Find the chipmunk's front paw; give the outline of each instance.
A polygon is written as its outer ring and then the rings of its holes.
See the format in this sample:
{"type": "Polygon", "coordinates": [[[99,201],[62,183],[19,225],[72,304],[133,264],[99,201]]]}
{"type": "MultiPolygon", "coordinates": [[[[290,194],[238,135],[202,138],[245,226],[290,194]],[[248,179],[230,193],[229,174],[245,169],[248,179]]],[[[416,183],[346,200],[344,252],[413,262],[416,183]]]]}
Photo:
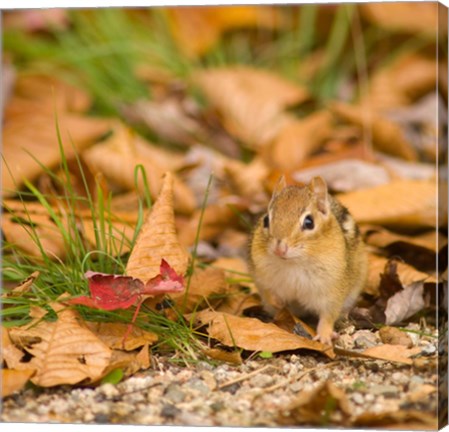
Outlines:
{"type": "Polygon", "coordinates": [[[317,333],[314,339],[324,344],[331,345],[332,347],[332,340],[338,338],[338,334],[333,331],[333,324],[330,320],[324,319],[320,319],[318,325],[317,329],[317,333]]]}

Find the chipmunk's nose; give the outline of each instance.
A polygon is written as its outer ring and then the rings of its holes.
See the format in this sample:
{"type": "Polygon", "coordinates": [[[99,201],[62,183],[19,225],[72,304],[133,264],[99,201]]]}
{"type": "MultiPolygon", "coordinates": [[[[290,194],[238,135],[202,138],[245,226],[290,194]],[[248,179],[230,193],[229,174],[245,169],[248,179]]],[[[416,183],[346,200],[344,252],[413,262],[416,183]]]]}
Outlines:
{"type": "Polygon", "coordinates": [[[282,258],[285,258],[286,255],[288,250],[288,246],[287,243],[282,240],[277,240],[276,243],[274,250],[275,255],[276,255],[282,258]]]}

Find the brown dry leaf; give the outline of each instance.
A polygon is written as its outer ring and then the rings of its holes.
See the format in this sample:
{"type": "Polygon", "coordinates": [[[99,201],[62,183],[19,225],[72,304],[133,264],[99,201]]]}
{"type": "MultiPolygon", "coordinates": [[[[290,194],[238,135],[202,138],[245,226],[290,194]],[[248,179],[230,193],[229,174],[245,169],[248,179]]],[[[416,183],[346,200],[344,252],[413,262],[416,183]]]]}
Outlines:
{"type": "MultiPolygon", "coordinates": [[[[166,151],[154,149],[149,143],[138,137],[125,127],[119,124],[114,127],[115,133],[107,140],[90,148],[83,153],[86,162],[93,171],[101,172],[111,183],[127,190],[134,190],[136,186],[135,181],[135,170],[137,165],[143,165],[151,195],[155,197],[160,189],[164,172],[178,165],[178,158],[174,155],[170,158],[166,151]],[[172,161],[176,161],[175,166],[172,161]]],[[[196,205],[195,199],[191,190],[173,174],[175,202],[176,210],[182,213],[190,214],[194,209],[196,205]]],[[[141,172],[139,172],[137,186],[140,193],[144,193],[145,187],[141,172]]]]}
{"type": "Polygon", "coordinates": [[[415,430],[437,430],[438,426],[437,415],[431,415],[422,411],[412,410],[396,410],[398,411],[384,412],[375,412],[377,413],[366,412],[356,417],[352,423],[352,427],[365,427],[378,429],[415,430]]]}
{"type": "MultiPolygon", "coordinates": [[[[2,136],[3,148],[2,171],[2,179],[4,195],[10,195],[20,188],[25,180],[33,181],[43,171],[41,166],[34,158],[35,156],[40,163],[49,168],[55,167],[60,160],[61,156],[58,141],[54,113],[48,114],[42,111],[38,111],[5,122],[2,136]]],[[[75,114],[62,112],[58,114],[58,123],[61,135],[62,146],[67,159],[71,158],[76,150],[80,150],[93,143],[109,130],[109,121],[75,114]]]]}
{"type": "MultiPolygon", "coordinates": [[[[255,157],[248,165],[236,159],[230,159],[225,162],[224,166],[224,170],[230,181],[233,191],[240,196],[250,199],[252,203],[263,205],[265,205],[268,200],[263,183],[269,173],[269,169],[267,165],[261,157],[255,157]]],[[[256,213],[253,209],[253,205],[251,209],[256,213]]]]}
{"type": "Polygon", "coordinates": [[[254,318],[245,318],[235,316],[225,313],[208,310],[203,310],[195,315],[195,319],[202,325],[207,325],[207,331],[210,337],[218,340],[226,346],[242,348],[251,351],[267,351],[272,353],[291,350],[302,349],[308,349],[321,352],[332,359],[335,355],[331,347],[324,345],[319,342],[304,338],[288,332],[271,323],[265,323],[254,318]]]}
{"type": "Polygon", "coordinates": [[[79,219],[78,226],[83,236],[95,250],[97,247],[97,236],[99,237],[102,245],[100,248],[110,251],[116,256],[120,256],[130,251],[131,247],[131,242],[134,235],[135,228],[128,223],[117,221],[111,221],[111,225],[106,227],[100,236],[97,230],[101,229],[97,220],[96,225],[95,225],[93,220],[88,217],[79,219]]]}
{"type": "Polygon", "coordinates": [[[158,135],[161,139],[186,146],[194,144],[197,141],[204,141],[206,136],[205,132],[201,127],[199,123],[188,114],[179,99],[172,97],[159,101],[141,100],[122,108],[123,114],[127,120],[133,123],[143,124],[158,135]]]}
{"type": "Polygon", "coordinates": [[[422,234],[413,236],[396,233],[385,229],[379,226],[372,226],[368,225],[361,227],[365,241],[369,245],[380,249],[378,252],[391,258],[396,257],[419,270],[434,275],[436,270],[436,261],[438,252],[443,246],[447,245],[447,237],[435,230],[429,231],[422,234]]]}
{"type": "MultiPolygon", "coordinates": [[[[365,292],[372,295],[377,296],[379,295],[379,288],[381,280],[381,276],[385,273],[387,266],[391,261],[387,258],[370,253],[368,255],[368,273],[367,282],[364,289],[365,292]]],[[[400,285],[403,287],[407,286],[415,282],[424,280],[430,277],[428,274],[419,271],[407,264],[400,261],[394,261],[398,268],[393,272],[398,276],[400,285]]]]}
{"type": "Polygon", "coordinates": [[[281,16],[278,10],[272,7],[260,7],[250,5],[246,6],[228,6],[224,7],[220,6],[208,7],[209,6],[195,7],[172,8],[168,9],[171,28],[174,36],[178,44],[187,55],[192,56],[198,56],[207,52],[220,38],[221,34],[228,30],[251,27],[261,28],[274,29],[279,27],[281,16]]]}
{"type": "Polygon", "coordinates": [[[385,168],[380,165],[357,159],[347,159],[314,167],[302,169],[294,172],[292,176],[295,181],[303,183],[309,183],[312,178],[316,176],[322,176],[331,190],[337,192],[345,192],[379,186],[390,182],[390,176],[385,168]]]}
{"type": "Polygon", "coordinates": [[[344,193],[337,196],[343,205],[347,207],[357,222],[363,223],[409,227],[436,227],[436,216],[437,190],[435,181],[419,180],[399,180],[381,186],[344,193]]]}
{"type": "Polygon", "coordinates": [[[374,112],[370,106],[361,106],[351,105],[340,102],[334,102],[330,104],[330,109],[339,117],[362,128],[365,132],[370,134],[374,148],[381,152],[402,158],[409,161],[414,161],[418,160],[418,155],[416,151],[406,139],[402,130],[398,125],[374,112]]]}
{"type": "MultiPolygon", "coordinates": [[[[39,271],[35,271],[18,285],[11,290],[3,292],[0,296],[1,297],[10,297],[21,296],[26,293],[29,292],[35,280],[39,277],[40,273],[39,271]]],[[[2,307],[8,306],[6,305],[2,305],[2,307]]]]}
{"type": "Polygon", "coordinates": [[[50,259],[64,259],[66,253],[66,249],[63,236],[60,230],[52,221],[47,211],[47,214],[24,215],[23,217],[12,214],[3,214],[1,225],[2,231],[7,241],[23,252],[32,257],[42,259],[42,249],[50,259]]]}
{"type": "Polygon", "coordinates": [[[111,349],[123,349],[127,351],[131,351],[145,345],[151,345],[158,340],[158,336],[154,333],[142,329],[136,326],[134,326],[124,342],[124,348],[123,345],[123,338],[127,331],[129,325],[122,323],[116,323],[96,322],[86,321],[85,323],[86,327],[111,349]]]}
{"type": "Polygon", "coordinates": [[[1,392],[1,397],[5,397],[10,395],[22,389],[28,381],[32,376],[36,369],[30,369],[14,370],[2,368],[0,372],[1,392]]]}
{"type": "Polygon", "coordinates": [[[327,381],[310,391],[303,391],[284,411],[283,409],[278,418],[280,423],[284,426],[309,425],[320,425],[327,424],[349,426],[348,418],[352,415],[353,410],[344,391],[329,381],[327,381]]]}
{"type": "Polygon", "coordinates": [[[238,282],[238,286],[239,285],[246,287],[250,289],[251,293],[257,293],[257,290],[251,278],[248,266],[248,262],[244,259],[239,257],[220,257],[211,264],[215,268],[222,268],[225,272],[226,278],[230,283],[234,283],[238,282]]]}
{"type": "Polygon", "coordinates": [[[275,168],[287,172],[291,172],[298,168],[310,155],[320,149],[324,142],[330,135],[332,131],[332,115],[327,111],[318,111],[302,119],[293,119],[285,124],[280,130],[267,149],[266,156],[266,163],[275,168]]]}
{"type": "Polygon", "coordinates": [[[185,248],[181,245],[176,232],[175,225],[173,203],[173,176],[170,172],[166,172],[164,177],[161,190],[139,233],[138,237],[132,250],[126,268],[126,274],[143,281],[147,281],[160,273],[160,268],[161,260],[165,259],[171,267],[175,269],[177,273],[182,275],[186,272],[190,257],[185,248]]]}
{"type": "Polygon", "coordinates": [[[189,289],[184,292],[170,295],[178,308],[184,314],[189,313],[195,310],[200,310],[206,306],[214,307],[223,300],[228,291],[228,284],[226,283],[224,270],[210,267],[203,269],[196,267],[190,281],[189,289]]]}
{"type": "Polygon", "coordinates": [[[218,348],[210,348],[203,350],[204,354],[212,359],[236,365],[239,365],[243,363],[240,352],[238,351],[226,351],[222,349],[218,348]]]}
{"type": "Polygon", "coordinates": [[[435,89],[437,81],[437,75],[436,71],[437,65],[434,59],[428,58],[415,54],[407,54],[398,57],[393,63],[376,71],[371,78],[367,92],[360,100],[360,105],[378,111],[384,111],[404,106],[407,106],[420,97],[435,89]]]}
{"type": "Polygon", "coordinates": [[[359,6],[362,15],[373,23],[388,30],[413,34],[425,33],[429,36],[435,37],[437,33],[438,4],[431,2],[416,3],[406,2],[393,2],[391,3],[367,3],[359,6]]]}
{"type": "Polygon", "coordinates": [[[417,347],[413,348],[407,348],[406,346],[400,345],[383,344],[369,348],[362,352],[364,357],[371,357],[369,358],[384,360],[410,365],[413,363],[411,357],[421,352],[421,348],[417,347]]]}
{"type": "Polygon", "coordinates": [[[430,250],[436,252],[447,243],[447,237],[438,231],[433,230],[414,236],[401,234],[388,230],[384,227],[371,225],[364,225],[360,227],[364,237],[364,239],[367,244],[383,248],[387,247],[400,242],[407,243],[407,245],[416,245],[430,250]]]}
{"type": "Polygon", "coordinates": [[[0,362],[0,366],[4,361],[9,369],[16,369],[17,367],[21,369],[32,369],[25,365],[25,368],[20,367],[23,365],[20,362],[24,355],[23,351],[19,349],[12,343],[8,333],[8,329],[2,326],[1,329],[1,333],[2,339],[1,339],[0,362]]]}
{"type": "Polygon", "coordinates": [[[62,111],[77,112],[81,113],[88,111],[91,105],[91,98],[88,92],[52,76],[43,74],[24,74],[19,76],[14,88],[14,97],[6,107],[6,120],[11,119],[16,116],[24,116],[28,113],[45,111],[54,118],[55,110],[59,113],[62,111]]]}
{"type": "Polygon", "coordinates": [[[292,119],[284,113],[284,109],[290,105],[297,104],[307,99],[309,95],[306,89],[289,82],[270,72],[247,67],[238,66],[225,68],[209,69],[197,73],[194,80],[205,94],[211,105],[220,113],[225,127],[229,133],[251,148],[257,149],[261,148],[277,135],[281,128],[292,119]]]}
{"type": "MultiPolygon", "coordinates": [[[[199,236],[199,240],[211,240],[228,228],[237,225],[238,221],[238,217],[237,210],[242,209],[239,203],[234,204],[232,199],[222,199],[220,203],[208,205],[204,210],[199,236]]],[[[186,247],[190,247],[194,245],[202,212],[199,208],[192,216],[188,222],[179,227],[179,242],[186,247]]]]}
{"type": "Polygon", "coordinates": [[[144,352],[147,350],[148,352],[148,346],[144,345],[137,355],[135,352],[130,352],[114,349],[112,353],[110,361],[107,367],[99,378],[100,379],[105,376],[112,371],[116,369],[122,369],[125,377],[130,376],[143,369],[148,369],[150,364],[149,353],[144,352]]]}
{"type": "Polygon", "coordinates": [[[75,384],[85,380],[95,381],[101,377],[111,358],[111,350],[89,330],[79,323],[79,317],[73,309],[64,309],[62,305],[53,302],[52,307],[58,314],[58,321],[51,322],[36,320],[26,326],[11,328],[9,332],[11,339],[15,345],[20,346],[34,357],[26,364],[30,368],[36,368],[36,373],[31,380],[37,386],[47,387],[64,384],[75,384]]]}
{"type": "Polygon", "coordinates": [[[410,349],[413,345],[413,341],[407,333],[402,331],[395,327],[386,326],[379,329],[379,334],[381,341],[385,344],[398,345],[402,345],[410,349]]]}
{"type": "MultiPolygon", "coordinates": [[[[405,161],[402,159],[386,155],[382,153],[376,153],[376,158],[379,164],[388,170],[388,171],[393,178],[413,179],[420,180],[430,180],[436,178],[437,171],[435,164],[429,163],[405,161]]],[[[436,156],[431,156],[434,161],[436,156]]],[[[432,143],[432,148],[435,146],[432,143]]]]}
{"type": "Polygon", "coordinates": [[[216,307],[216,311],[233,315],[238,316],[242,316],[246,309],[254,308],[258,308],[262,309],[262,304],[260,298],[258,294],[248,294],[248,292],[239,288],[236,286],[231,286],[226,296],[220,304],[216,307]]]}
{"type": "Polygon", "coordinates": [[[404,289],[396,293],[388,299],[385,310],[386,324],[389,325],[397,325],[418,312],[425,308],[426,304],[424,296],[424,284],[422,281],[418,281],[404,287],[404,289]]]}

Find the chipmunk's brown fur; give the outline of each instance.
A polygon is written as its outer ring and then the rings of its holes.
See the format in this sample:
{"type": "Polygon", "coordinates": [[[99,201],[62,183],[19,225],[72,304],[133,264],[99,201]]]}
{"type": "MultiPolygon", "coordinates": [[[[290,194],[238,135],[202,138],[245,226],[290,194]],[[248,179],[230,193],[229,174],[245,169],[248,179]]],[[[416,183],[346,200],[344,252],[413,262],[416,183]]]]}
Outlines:
{"type": "Polygon", "coordinates": [[[268,206],[268,212],[258,221],[252,237],[250,249],[250,266],[254,280],[259,291],[267,311],[273,313],[286,306],[295,314],[310,312],[319,317],[316,339],[324,343],[331,343],[335,321],[352,307],[365,283],[367,268],[367,260],[363,242],[356,223],[345,207],[328,194],[327,185],[321,177],[315,177],[306,187],[286,186],[285,179],[281,179],[268,206]]]}

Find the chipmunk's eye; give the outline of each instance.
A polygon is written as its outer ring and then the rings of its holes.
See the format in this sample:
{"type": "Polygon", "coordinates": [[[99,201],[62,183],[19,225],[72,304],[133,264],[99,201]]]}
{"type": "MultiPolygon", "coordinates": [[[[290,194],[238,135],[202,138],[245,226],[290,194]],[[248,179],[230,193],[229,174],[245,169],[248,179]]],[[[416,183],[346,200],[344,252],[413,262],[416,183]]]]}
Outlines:
{"type": "Polygon", "coordinates": [[[303,221],[302,228],[304,230],[312,230],[314,227],[314,221],[312,216],[311,215],[307,215],[304,219],[303,221]]]}
{"type": "Polygon", "coordinates": [[[265,215],[263,219],[263,227],[265,228],[269,228],[269,216],[267,215],[265,215]]]}

